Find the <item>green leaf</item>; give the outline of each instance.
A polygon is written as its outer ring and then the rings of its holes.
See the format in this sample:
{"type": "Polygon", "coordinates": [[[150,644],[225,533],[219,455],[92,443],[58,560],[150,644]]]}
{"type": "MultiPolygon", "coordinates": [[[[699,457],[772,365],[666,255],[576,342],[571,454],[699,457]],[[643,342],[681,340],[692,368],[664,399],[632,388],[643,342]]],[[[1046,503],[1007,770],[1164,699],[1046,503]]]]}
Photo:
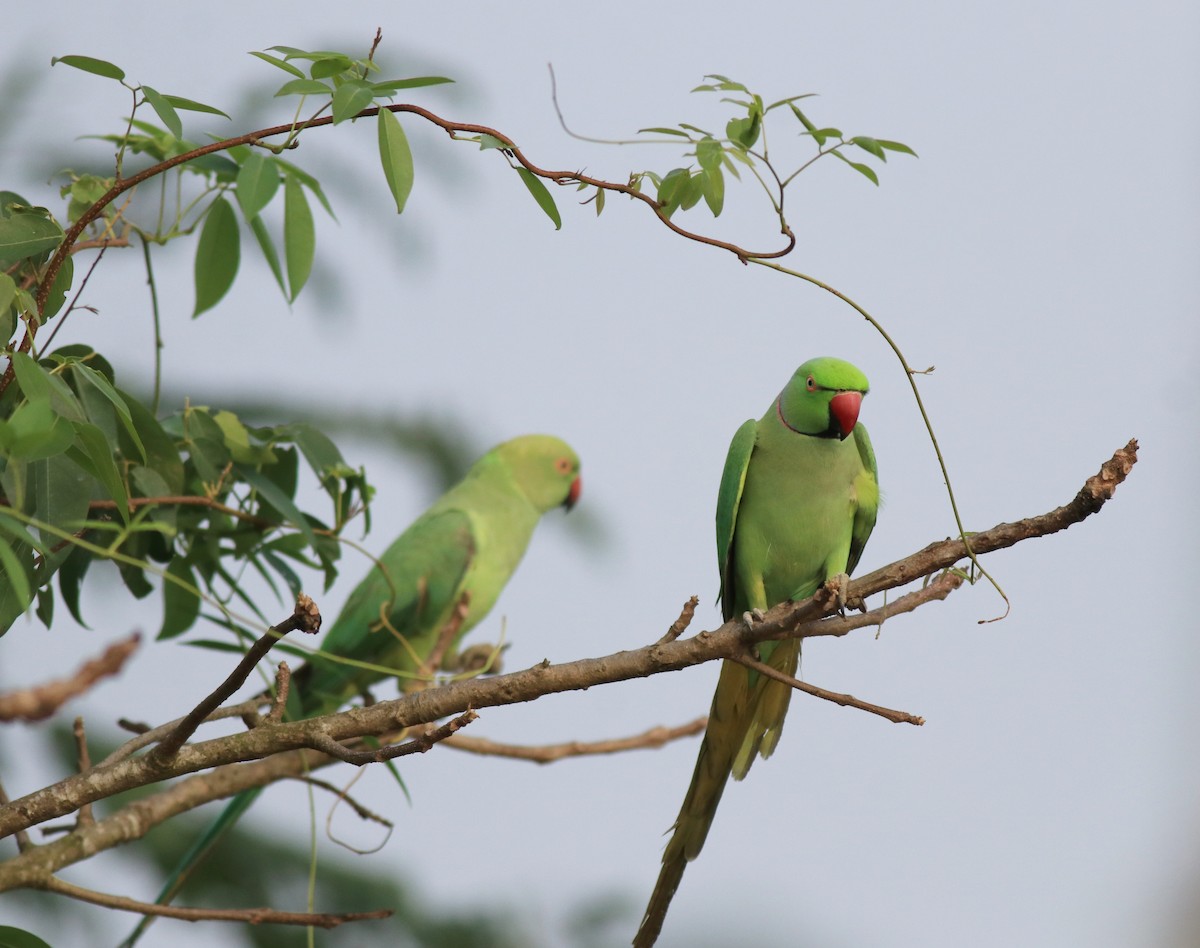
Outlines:
{"type": "Polygon", "coordinates": [[[178,138],[182,138],[182,122],[177,112],[170,102],[153,88],[142,85],[141,90],[147,103],[149,103],[168,130],[178,138]]]}
{"type": "Polygon", "coordinates": [[[376,96],[389,95],[402,89],[421,87],[454,82],[455,80],[439,76],[423,76],[397,80],[387,80],[371,83],[371,88],[376,96]]]}
{"type": "Polygon", "coordinates": [[[15,351],[11,357],[14,371],[22,393],[30,402],[37,401],[44,401],[49,402],[51,391],[51,385],[48,372],[32,358],[27,354],[15,351]]]}
{"type": "Polygon", "coordinates": [[[172,638],[186,631],[195,623],[200,611],[201,600],[198,594],[195,574],[185,558],[177,555],[171,561],[166,571],[167,576],[163,583],[163,594],[164,610],[163,621],[157,637],[160,640],[172,638]],[[186,583],[189,588],[182,587],[179,583],[186,583]]]}
{"type": "Polygon", "coordinates": [[[236,275],[240,257],[240,235],[234,211],[226,198],[218,198],[210,207],[198,242],[194,266],[194,275],[196,290],[194,317],[216,305],[228,291],[236,275]]]}
{"type": "Polygon", "coordinates": [[[512,147],[509,143],[495,136],[483,132],[479,137],[480,150],[498,149],[505,150],[512,147]]]}
{"type": "Polygon", "coordinates": [[[33,597],[29,576],[23,557],[18,557],[6,538],[0,535],[0,564],[3,568],[2,584],[0,582],[0,632],[6,631],[13,621],[25,612],[33,597]]]}
{"type": "MultiPolygon", "coordinates": [[[[362,80],[355,79],[344,82],[334,92],[332,100],[332,109],[333,121],[335,125],[352,118],[373,102],[374,94],[369,84],[362,80]]],[[[313,65],[314,72],[320,63],[313,65]]]]}
{"type": "Polygon", "coordinates": [[[266,225],[261,217],[256,216],[250,223],[251,229],[270,268],[281,290],[286,298],[288,293],[278,255],[272,239],[266,225]]]}
{"type": "MultiPolygon", "coordinates": [[[[92,486],[86,474],[63,453],[33,462],[28,465],[28,478],[34,503],[32,513],[36,519],[51,526],[73,531],[86,517],[92,494],[92,486]]],[[[58,568],[74,548],[73,544],[61,542],[61,538],[46,530],[39,530],[41,545],[48,550],[43,561],[43,583],[49,578],[50,572],[58,568]]]]}
{"type": "Polygon", "coordinates": [[[68,55],[60,57],[54,57],[50,60],[52,66],[60,62],[89,73],[120,81],[126,77],[124,71],[110,62],[82,55],[68,55]]]}
{"type": "Polygon", "coordinates": [[[286,83],[273,95],[279,97],[291,95],[331,95],[334,90],[329,84],[311,79],[302,78],[291,80],[286,83]]]}
{"type": "Polygon", "coordinates": [[[518,166],[517,171],[525,185],[538,204],[555,225],[556,230],[561,229],[562,221],[552,196],[541,180],[526,168],[518,166]]]}
{"type": "Polygon", "coordinates": [[[218,115],[231,120],[230,116],[218,108],[191,100],[183,97],[171,95],[163,95],[164,100],[178,110],[183,110],[218,115]]]}
{"type": "Polygon", "coordinates": [[[73,443],[74,436],[69,423],[58,417],[51,408],[49,400],[24,403],[16,409],[8,419],[0,422],[0,444],[9,458],[30,461],[51,457],[62,453],[73,443]]]}
{"type": "Polygon", "coordinates": [[[699,202],[703,195],[702,171],[694,174],[689,174],[680,192],[680,198],[679,205],[683,211],[689,210],[699,202]]]}
{"type": "Polygon", "coordinates": [[[88,628],[81,614],[79,599],[83,579],[94,558],[80,548],[69,544],[66,550],[67,556],[60,566],[58,573],[60,595],[74,618],[82,626],[88,628]]]}
{"type": "Polygon", "coordinates": [[[316,196],[331,218],[337,220],[330,203],[323,192],[317,179],[312,176],[297,166],[277,157],[276,161],[287,174],[295,178],[316,196]]]}
{"type": "Polygon", "coordinates": [[[265,446],[258,442],[252,443],[250,431],[232,411],[220,410],[211,415],[220,430],[224,443],[234,461],[259,466],[272,463],[277,459],[271,447],[265,446]]]}
{"type": "Polygon", "coordinates": [[[318,53],[314,54],[308,54],[300,58],[308,58],[313,60],[309,70],[311,78],[316,79],[328,78],[339,75],[352,68],[353,62],[349,57],[339,53],[318,53]]]}
{"type": "MultiPolygon", "coordinates": [[[[17,291],[17,286],[11,276],[6,273],[0,272],[0,312],[7,311],[12,304],[16,297],[17,291]]],[[[7,339],[8,335],[3,337],[7,339]]]]}
{"type": "Polygon", "coordinates": [[[397,213],[402,213],[412,189],[414,180],[414,171],[412,155],[406,136],[399,121],[392,111],[382,107],[378,114],[378,144],[381,161],[387,183],[396,204],[397,213]]]}
{"type": "Polygon", "coordinates": [[[144,598],[154,592],[154,586],[148,581],[142,568],[123,562],[117,562],[118,572],[129,591],[137,598],[144,598]]]}
{"type": "Polygon", "coordinates": [[[102,485],[110,498],[116,502],[117,513],[125,523],[129,524],[128,495],[114,459],[110,443],[98,427],[88,422],[73,422],[79,445],[68,449],[67,454],[102,485]]]}
{"type": "Polygon", "coordinates": [[[0,926],[0,948],[52,948],[49,944],[35,935],[25,930],[9,926],[0,926]]]}
{"type": "Polygon", "coordinates": [[[907,154],[918,157],[916,152],[908,146],[900,142],[880,139],[875,140],[883,149],[907,154]]]}
{"type": "Polygon", "coordinates": [[[63,236],[62,229],[53,221],[36,213],[15,213],[10,216],[0,217],[0,270],[8,270],[15,262],[43,254],[57,247],[63,236]]]}
{"type": "Polygon", "coordinates": [[[236,469],[240,477],[258,492],[265,501],[277,510],[290,523],[300,531],[311,546],[316,546],[316,536],[311,525],[292,499],[263,473],[245,465],[237,464],[236,469]]]}
{"type": "Polygon", "coordinates": [[[301,451],[318,478],[324,480],[330,471],[344,467],[345,463],[342,454],[331,439],[318,429],[306,423],[294,423],[285,428],[286,433],[301,451]]]}
{"type": "Polygon", "coordinates": [[[711,169],[705,169],[701,176],[701,181],[704,199],[714,217],[719,216],[723,208],[724,192],[724,179],[720,164],[711,169]]]}
{"type": "Polygon", "coordinates": [[[885,151],[879,142],[873,138],[866,136],[855,136],[848,140],[853,144],[885,162],[887,160],[885,151]]]}
{"type": "Polygon", "coordinates": [[[260,51],[251,51],[250,55],[254,56],[259,59],[287,72],[298,78],[306,78],[303,72],[297,67],[283,60],[260,51]]]}
{"type": "Polygon", "coordinates": [[[695,152],[699,165],[706,171],[719,170],[723,155],[723,149],[720,142],[711,137],[706,137],[697,143],[695,152]]]}
{"type": "Polygon", "coordinates": [[[284,218],[284,250],[290,289],[289,301],[294,301],[310,276],[315,252],[315,236],[312,214],[302,187],[294,177],[289,175],[285,179],[284,218]]]}
{"type": "MultiPolygon", "coordinates": [[[[73,256],[67,256],[63,261],[56,274],[48,295],[44,310],[41,316],[43,323],[54,317],[61,309],[67,299],[73,283],[74,269],[73,256]]],[[[1,312],[4,307],[0,307],[1,312]]]]}
{"type": "Polygon", "coordinates": [[[595,206],[597,217],[601,214],[604,209],[605,203],[606,190],[602,188],[597,188],[597,192],[595,198],[595,206]]]}
{"type": "Polygon", "coordinates": [[[806,98],[815,96],[815,93],[808,93],[788,97],[777,101],[768,106],[764,110],[764,114],[784,105],[791,105],[796,101],[806,98]]]}
{"type": "MultiPolygon", "coordinates": [[[[46,628],[52,628],[54,605],[53,587],[49,585],[43,585],[37,590],[36,597],[37,601],[36,614],[46,628]]],[[[49,573],[46,578],[49,579],[49,573]]]]}
{"type": "Polygon", "coordinates": [[[167,487],[165,493],[176,494],[183,492],[184,482],[184,468],[175,439],[168,435],[151,411],[137,399],[123,392],[119,392],[144,445],[148,466],[160,475],[167,487]]]}
{"type": "Polygon", "coordinates": [[[877,186],[879,183],[878,177],[874,170],[865,164],[855,162],[847,158],[839,151],[830,152],[835,155],[869,180],[877,186]]]}
{"type": "Polygon", "coordinates": [[[73,371],[93,386],[111,403],[119,420],[135,446],[143,464],[147,458],[146,452],[137,429],[133,422],[126,402],[103,374],[82,363],[73,366],[73,371]]]}
{"type": "Polygon", "coordinates": [[[658,183],[657,198],[661,206],[662,213],[669,218],[681,204],[690,176],[686,169],[677,168],[672,170],[658,183]]]}
{"type": "Polygon", "coordinates": [[[638,129],[638,133],[651,133],[671,135],[690,139],[690,135],[687,132],[677,129],[662,127],[649,127],[638,129]]]}
{"type": "Polygon", "coordinates": [[[253,220],[270,201],[274,196],[279,186],[280,178],[278,167],[273,160],[256,149],[250,153],[239,170],[236,183],[236,197],[244,215],[248,221],[253,220]]]}
{"type": "Polygon", "coordinates": [[[726,136],[731,140],[748,149],[754,146],[759,136],[761,129],[761,114],[756,110],[752,110],[749,116],[742,118],[732,119],[727,123],[726,136]]]}

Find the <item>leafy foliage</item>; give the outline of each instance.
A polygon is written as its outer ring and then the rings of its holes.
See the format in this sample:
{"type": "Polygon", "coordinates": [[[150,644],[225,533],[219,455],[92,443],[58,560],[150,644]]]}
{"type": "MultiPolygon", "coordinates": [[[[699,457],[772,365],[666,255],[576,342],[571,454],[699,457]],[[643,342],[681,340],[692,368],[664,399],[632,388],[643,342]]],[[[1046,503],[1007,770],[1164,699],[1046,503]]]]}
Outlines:
{"type": "MultiPolygon", "coordinates": [[[[865,136],[846,137],[836,127],[819,128],[795,105],[798,101],[811,97],[811,93],[792,96],[764,106],[764,99],[741,83],[714,73],[704,78],[715,81],[697,86],[692,92],[730,92],[742,97],[722,96],[721,101],[734,106],[734,115],[727,121],[723,137],[691,124],[681,123],[674,127],[652,127],[641,129],[638,133],[670,136],[670,141],[683,140],[693,146],[694,165],[676,168],[663,175],[646,170],[630,179],[640,189],[645,179],[654,184],[662,215],[669,218],[679,210],[688,211],[703,200],[715,218],[723,211],[726,173],[740,180],[739,165],[752,171],[766,190],[777,210],[781,211],[784,190],[798,174],[826,155],[834,155],[878,186],[878,174],[869,166],[846,157],[845,151],[853,146],[886,163],[888,151],[916,156],[915,152],[904,143],[865,136]],[[803,129],[799,136],[812,138],[818,153],[790,174],[782,175],[773,168],[767,145],[765,121],[770,113],[786,106],[803,129]],[[770,188],[757,169],[760,164],[766,167],[775,187],[770,188]]],[[[604,204],[597,202],[597,214],[604,204]]]]}

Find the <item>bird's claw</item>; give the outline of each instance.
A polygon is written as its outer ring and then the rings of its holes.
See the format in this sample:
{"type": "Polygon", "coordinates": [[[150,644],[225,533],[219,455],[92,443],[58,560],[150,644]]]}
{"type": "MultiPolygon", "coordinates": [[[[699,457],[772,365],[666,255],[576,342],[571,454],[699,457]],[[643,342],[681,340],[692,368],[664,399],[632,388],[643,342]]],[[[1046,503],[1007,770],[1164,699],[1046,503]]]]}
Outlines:
{"type": "Polygon", "coordinates": [[[501,654],[509,646],[480,643],[468,647],[454,656],[451,662],[443,663],[443,667],[457,674],[499,674],[502,670],[501,654]]]}
{"type": "Polygon", "coordinates": [[[752,629],[755,622],[762,622],[765,616],[764,611],[758,608],[754,608],[743,613],[743,621],[748,628],[752,629]]]}
{"type": "Polygon", "coordinates": [[[829,607],[836,606],[838,612],[844,615],[848,604],[847,590],[850,582],[849,576],[845,573],[839,573],[827,580],[821,588],[819,600],[823,606],[829,607]]]}

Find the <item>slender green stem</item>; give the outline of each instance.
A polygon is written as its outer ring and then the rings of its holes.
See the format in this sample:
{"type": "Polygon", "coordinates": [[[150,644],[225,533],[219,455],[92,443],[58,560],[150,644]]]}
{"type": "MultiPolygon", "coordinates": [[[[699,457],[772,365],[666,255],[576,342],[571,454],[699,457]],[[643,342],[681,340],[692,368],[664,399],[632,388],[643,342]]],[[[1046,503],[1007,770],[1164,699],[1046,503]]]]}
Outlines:
{"type": "Polygon", "coordinates": [[[142,235],[142,247],[145,266],[152,307],[152,316],[154,336],[154,379],[151,410],[154,415],[158,413],[160,401],[162,376],[162,350],[164,345],[161,333],[160,311],[154,274],[152,267],[150,242],[142,235]]]}
{"type": "Polygon", "coordinates": [[[802,280],[830,293],[855,310],[876,330],[893,352],[903,368],[936,456],[943,478],[955,523],[974,568],[991,583],[1006,604],[1004,615],[1008,613],[1012,603],[994,577],[980,564],[972,549],[970,540],[962,521],[946,463],[916,381],[916,373],[911,367],[899,346],[879,322],[857,302],[830,285],[814,277],[771,261],[749,258],[747,262],[756,264],[802,280]]]}

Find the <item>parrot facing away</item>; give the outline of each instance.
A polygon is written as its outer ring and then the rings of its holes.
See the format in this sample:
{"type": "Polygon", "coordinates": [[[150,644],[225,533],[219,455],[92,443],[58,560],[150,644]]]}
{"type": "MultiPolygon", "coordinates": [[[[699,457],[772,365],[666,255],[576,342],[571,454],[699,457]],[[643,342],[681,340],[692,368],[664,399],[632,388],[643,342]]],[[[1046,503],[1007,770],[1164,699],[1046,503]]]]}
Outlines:
{"type": "MultiPolygon", "coordinates": [[[[842,360],[822,356],[800,366],[760,420],[748,420],[737,430],[729,449],[719,489],[716,526],[723,620],[810,597],[827,582],[854,569],[875,523],[879,500],[876,460],[865,427],[856,421],[869,384],[860,369],[842,360]]],[[[635,948],[648,948],[655,943],[686,864],[699,855],[729,777],[744,779],[756,756],[769,757],[779,740],[792,688],[726,659],[722,665],[696,767],[662,859],[662,868],[634,942],[635,948]]],[[[801,639],[759,643],[759,660],[791,677],[796,676],[801,639]]]]}
{"type": "MultiPolygon", "coordinates": [[[[458,622],[451,648],[489,612],[518,565],[542,515],[560,505],[570,510],[581,496],[580,459],[564,441],[549,435],[526,435],[499,444],[476,461],[460,482],[449,489],[384,552],[365,579],[355,588],[323,641],[323,652],[371,664],[371,668],[314,657],[293,675],[293,695],[298,694],[300,718],[330,713],[376,682],[396,674],[405,688],[426,659],[450,621],[458,622]]],[[[260,794],[262,787],[238,793],[181,861],[158,899],[167,902],[224,832],[231,827],[260,794]]],[[[289,700],[289,711],[298,706],[289,700]]]]}

